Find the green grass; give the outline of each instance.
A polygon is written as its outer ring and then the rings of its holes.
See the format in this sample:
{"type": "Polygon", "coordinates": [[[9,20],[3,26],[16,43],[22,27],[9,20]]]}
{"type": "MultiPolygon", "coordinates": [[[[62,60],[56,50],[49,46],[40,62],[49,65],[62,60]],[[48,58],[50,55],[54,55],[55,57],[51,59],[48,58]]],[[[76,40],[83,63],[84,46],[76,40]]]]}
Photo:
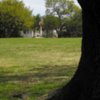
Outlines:
{"type": "Polygon", "coordinates": [[[10,38],[12,39],[0,39],[0,100],[21,100],[18,98],[13,98],[13,95],[19,93],[24,94],[29,98],[26,100],[44,100],[44,98],[47,94],[56,89],[62,86],[70,80],[76,69],[79,61],[80,55],[81,39],[79,38],[73,38],[53,39],[49,39],[51,38],[44,39],[24,38],[14,38],[16,39],[10,38]]]}

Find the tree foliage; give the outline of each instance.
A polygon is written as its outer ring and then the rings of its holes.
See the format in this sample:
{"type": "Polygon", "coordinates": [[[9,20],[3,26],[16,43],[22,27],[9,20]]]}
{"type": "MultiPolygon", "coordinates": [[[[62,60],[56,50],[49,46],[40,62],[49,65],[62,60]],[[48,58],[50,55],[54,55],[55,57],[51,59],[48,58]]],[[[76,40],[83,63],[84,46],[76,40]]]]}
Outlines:
{"type": "Polygon", "coordinates": [[[75,5],[74,1],[72,0],[46,0],[46,14],[49,15],[55,16],[59,18],[59,23],[60,21],[59,28],[57,30],[59,38],[60,37],[65,37],[70,35],[71,36],[77,35],[81,33],[81,25],[82,27],[81,20],[81,11],[79,7],[75,5]],[[79,30],[78,28],[79,26],[79,30]],[[75,33],[77,34],[74,34],[75,33]]]}
{"type": "Polygon", "coordinates": [[[30,8],[25,7],[24,3],[22,1],[16,0],[1,0],[0,3],[0,37],[15,37],[20,36],[20,31],[24,30],[23,31],[27,30],[31,28],[33,24],[33,20],[32,11],[28,9],[30,8]]]}
{"type": "Polygon", "coordinates": [[[75,6],[74,10],[74,14],[71,16],[63,19],[62,22],[63,20],[62,30],[64,30],[63,34],[62,35],[66,37],[67,36],[81,36],[82,30],[82,22],[81,15],[81,11],[79,7],[75,6]]]}
{"type": "Polygon", "coordinates": [[[57,15],[60,19],[64,17],[63,16],[67,14],[69,16],[73,13],[74,9],[72,8],[74,8],[74,4],[73,0],[46,0],[46,2],[47,14],[50,14],[57,15]]]}
{"type": "Polygon", "coordinates": [[[52,37],[53,31],[53,30],[57,30],[59,27],[60,23],[59,18],[51,15],[48,15],[44,17],[44,28],[46,32],[47,36],[48,37],[52,37]]]}

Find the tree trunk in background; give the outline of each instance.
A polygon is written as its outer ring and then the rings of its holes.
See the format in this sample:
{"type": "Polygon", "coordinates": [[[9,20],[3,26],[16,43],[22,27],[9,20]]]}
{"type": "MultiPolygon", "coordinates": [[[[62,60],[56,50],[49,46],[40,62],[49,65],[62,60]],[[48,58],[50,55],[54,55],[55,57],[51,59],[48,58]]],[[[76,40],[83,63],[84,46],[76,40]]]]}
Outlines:
{"type": "Polygon", "coordinates": [[[100,100],[100,0],[78,0],[82,8],[82,13],[83,13],[82,17],[83,21],[83,31],[82,48],[82,52],[80,62],[77,70],[74,76],[68,84],[61,89],[60,89],[50,98],[46,100],[100,100]]]}

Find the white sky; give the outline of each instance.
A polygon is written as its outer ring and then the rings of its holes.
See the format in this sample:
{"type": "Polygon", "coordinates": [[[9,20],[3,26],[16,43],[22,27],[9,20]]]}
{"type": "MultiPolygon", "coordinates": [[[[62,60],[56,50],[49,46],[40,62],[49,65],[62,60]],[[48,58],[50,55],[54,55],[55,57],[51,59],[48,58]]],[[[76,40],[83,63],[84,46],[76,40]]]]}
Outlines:
{"type": "MultiPolygon", "coordinates": [[[[33,9],[33,14],[36,15],[38,14],[43,15],[45,14],[45,0],[22,0],[25,4],[28,8],[29,7],[32,11],[33,9]]],[[[75,1],[76,4],[77,2],[77,0],[73,0],[75,1]]]]}

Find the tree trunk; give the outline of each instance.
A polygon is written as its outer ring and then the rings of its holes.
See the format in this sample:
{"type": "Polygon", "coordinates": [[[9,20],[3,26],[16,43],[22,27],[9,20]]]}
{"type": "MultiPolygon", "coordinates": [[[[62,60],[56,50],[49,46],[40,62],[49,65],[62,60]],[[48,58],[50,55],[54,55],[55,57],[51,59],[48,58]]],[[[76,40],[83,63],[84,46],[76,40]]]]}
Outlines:
{"type": "Polygon", "coordinates": [[[82,48],[82,52],[80,62],[77,70],[75,74],[69,83],[61,89],[58,90],[53,96],[46,100],[100,100],[100,43],[99,45],[100,41],[100,11],[99,7],[100,3],[100,0],[78,0],[82,8],[82,12],[83,26],[83,31],[82,48]]]}

